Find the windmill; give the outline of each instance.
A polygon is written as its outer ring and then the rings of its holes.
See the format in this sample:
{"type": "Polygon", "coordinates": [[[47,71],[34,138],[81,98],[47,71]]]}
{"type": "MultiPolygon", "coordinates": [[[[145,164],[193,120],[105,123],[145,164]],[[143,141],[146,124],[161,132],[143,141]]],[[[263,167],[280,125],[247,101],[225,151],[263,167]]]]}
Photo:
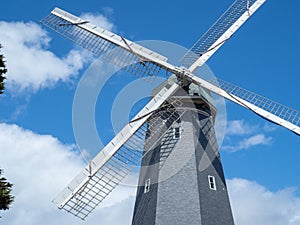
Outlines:
{"type": "Polygon", "coordinates": [[[300,116],[299,112],[239,87],[221,80],[207,80],[194,76],[194,72],[206,62],[259,8],[266,0],[236,0],[208,31],[204,34],[182,58],[182,66],[178,67],[168,63],[167,58],[157,53],[130,41],[118,35],[98,27],[56,7],[41,23],[104,59],[109,61],[138,77],[149,79],[162,74],[171,77],[155,90],[150,101],[99,153],[71,182],[53,201],[58,207],[67,211],[82,219],[86,218],[136,166],[141,165],[139,181],[132,224],[201,224],[205,225],[220,224],[234,224],[230,207],[224,175],[213,126],[217,112],[209,93],[214,93],[240,105],[252,111],[263,118],[286,128],[300,136],[300,116]],[[184,166],[170,178],[159,183],[160,178],[165,176],[175,163],[182,160],[186,159],[184,166]]]}

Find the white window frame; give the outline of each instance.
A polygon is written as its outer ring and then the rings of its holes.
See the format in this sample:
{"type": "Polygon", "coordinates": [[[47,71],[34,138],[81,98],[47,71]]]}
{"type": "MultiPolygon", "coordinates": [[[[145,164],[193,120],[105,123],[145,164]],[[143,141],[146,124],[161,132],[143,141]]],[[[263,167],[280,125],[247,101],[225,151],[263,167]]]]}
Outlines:
{"type": "Polygon", "coordinates": [[[209,175],[208,178],[209,188],[212,190],[216,191],[217,189],[216,184],[216,180],[214,176],[209,175]]]}
{"type": "Polygon", "coordinates": [[[144,189],[144,193],[148,193],[150,190],[151,181],[150,178],[146,180],[145,183],[144,189]]]}
{"type": "Polygon", "coordinates": [[[180,139],[181,135],[181,128],[179,125],[178,127],[174,127],[173,130],[173,139],[178,139],[176,140],[180,139]],[[178,129],[178,132],[175,130],[178,129]],[[178,138],[177,136],[178,133],[178,138]]]}

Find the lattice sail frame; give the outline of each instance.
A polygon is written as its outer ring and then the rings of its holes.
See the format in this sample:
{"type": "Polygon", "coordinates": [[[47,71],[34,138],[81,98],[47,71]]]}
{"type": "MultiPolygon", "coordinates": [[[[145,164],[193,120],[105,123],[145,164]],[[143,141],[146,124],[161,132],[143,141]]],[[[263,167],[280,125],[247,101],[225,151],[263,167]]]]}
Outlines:
{"type": "Polygon", "coordinates": [[[192,80],[197,84],[218,95],[223,97],[248,109],[252,111],[263,118],[288,129],[294,132],[295,134],[300,135],[299,119],[300,112],[266,98],[247,90],[220,80],[220,84],[218,81],[207,81],[202,78],[194,76],[193,74],[185,74],[192,80]],[[278,108],[281,111],[277,111],[278,108]],[[292,115],[290,119],[290,114],[292,115]],[[288,120],[285,119],[288,118],[288,120]]]}
{"type": "MultiPolygon", "coordinates": [[[[267,98],[245,89],[220,79],[216,79],[218,80],[210,81],[210,82],[221,88],[230,94],[260,108],[272,114],[273,115],[278,117],[286,121],[299,127],[300,125],[300,112],[297,111],[289,107],[283,105],[277,102],[271,100],[267,98]]],[[[270,121],[273,122],[275,121],[270,121]]]]}
{"type": "Polygon", "coordinates": [[[193,72],[199,67],[203,65],[225,42],[229,39],[263,4],[267,0],[236,0],[220,18],[213,25],[207,32],[203,34],[200,38],[184,56],[181,60],[182,65],[186,68],[193,72]]]}
{"type": "Polygon", "coordinates": [[[90,51],[96,55],[110,62],[128,72],[138,77],[144,78],[148,80],[159,75],[163,72],[166,75],[171,75],[167,68],[162,66],[161,62],[166,62],[167,58],[138,44],[137,44],[109,31],[92,24],[59,8],[55,8],[49,15],[40,21],[44,25],[84,48],[90,51]]]}

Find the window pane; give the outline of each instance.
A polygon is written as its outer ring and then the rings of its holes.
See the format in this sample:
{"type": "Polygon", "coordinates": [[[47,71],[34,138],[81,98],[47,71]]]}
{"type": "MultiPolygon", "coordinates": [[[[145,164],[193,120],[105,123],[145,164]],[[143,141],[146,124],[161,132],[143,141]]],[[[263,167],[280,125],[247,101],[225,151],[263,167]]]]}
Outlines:
{"type": "Polygon", "coordinates": [[[216,190],[216,184],[215,177],[213,176],[208,176],[208,180],[210,189],[212,190],[216,190]]]}
{"type": "Polygon", "coordinates": [[[148,179],[145,181],[144,192],[144,193],[148,193],[150,190],[150,186],[151,182],[150,179],[148,179]]]}
{"type": "Polygon", "coordinates": [[[179,139],[180,137],[180,127],[175,127],[174,130],[174,137],[175,139],[179,139]]]}

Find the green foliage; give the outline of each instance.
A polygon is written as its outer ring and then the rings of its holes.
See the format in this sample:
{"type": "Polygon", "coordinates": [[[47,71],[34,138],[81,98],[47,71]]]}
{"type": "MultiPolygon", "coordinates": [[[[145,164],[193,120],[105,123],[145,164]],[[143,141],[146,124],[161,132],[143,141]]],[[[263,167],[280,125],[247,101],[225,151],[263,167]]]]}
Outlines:
{"type": "MultiPolygon", "coordinates": [[[[4,56],[1,53],[0,55],[0,94],[2,94],[4,92],[5,88],[4,82],[6,78],[4,76],[5,73],[6,75],[7,71],[5,64],[4,56]]],[[[1,50],[2,46],[0,43],[0,48],[1,50]]]]}
{"type": "MultiPolygon", "coordinates": [[[[13,202],[14,200],[14,196],[11,195],[12,187],[13,185],[6,180],[7,179],[1,176],[2,172],[1,168],[0,170],[0,210],[8,210],[10,206],[13,202]]],[[[5,59],[3,55],[1,53],[0,56],[0,94],[2,94],[5,89],[4,82],[6,78],[3,75],[7,73],[7,70],[5,64],[5,59]]],[[[2,46],[0,43],[0,48],[1,50],[2,46]]]]}
{"type": "Polygon", "coordinates": [[[10,205],[13,203],[14,199],[14,198],[11,194],[12,187],[13,185],[11,183],[7,182],[6,178],[5,178],[1,176],[2,172],[2,170],[0,170],[0,210],[5,210],[9,209],[10,205]]]}

